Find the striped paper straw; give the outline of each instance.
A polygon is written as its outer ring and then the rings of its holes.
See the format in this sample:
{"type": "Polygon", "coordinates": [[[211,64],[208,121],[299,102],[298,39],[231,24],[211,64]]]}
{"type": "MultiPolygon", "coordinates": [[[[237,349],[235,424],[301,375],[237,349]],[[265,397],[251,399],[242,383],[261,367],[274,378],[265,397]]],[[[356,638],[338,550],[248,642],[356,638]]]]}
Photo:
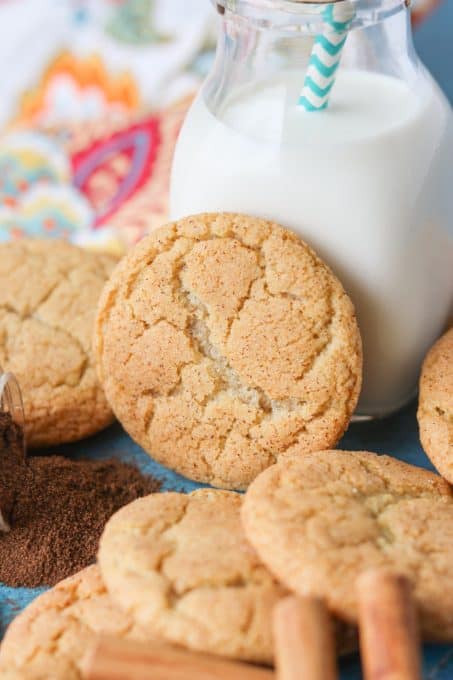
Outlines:
{"type": "Polygon", "coordinates": [[[341,56],[342,51],[354,13],[353,4],[348,0],[330,4],[323,8],[322,12],[325,28],[322,34],[316,36],[299,102],[307,111],[317,111],[325,109],[328,105],[329,95],[334,83],[341,56]]]}

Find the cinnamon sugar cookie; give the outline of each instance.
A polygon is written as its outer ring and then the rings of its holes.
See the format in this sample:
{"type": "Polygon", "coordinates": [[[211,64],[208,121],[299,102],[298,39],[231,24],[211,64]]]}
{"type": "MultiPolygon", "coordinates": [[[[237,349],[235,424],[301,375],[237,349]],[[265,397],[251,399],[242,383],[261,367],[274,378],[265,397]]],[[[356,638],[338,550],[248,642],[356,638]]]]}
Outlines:
{"type": "Polygon", "coordinates": [[[425,451],[437,469],[449,482],[453,484],[453,327],[433,345],[426,358],[423,365],[420,382],[419,405],[417,414],[419,425],[421,442],[425,451]]]}
{"type": "Polygon", "coordinates": [[[114,412],[130,435],[159,462],[193,479],[228,488],[245,488],[261,470],[275,462],[280,456],[333,446],[343,434],[356,405],[361,383],[361,342],[352,305],[336,277],[311,249],[293,233],[272,222],[236,214],[200,214],[165,226],[143,240],[122,260],[105,289],[100,302],[96,328],[96,348],[100,377],[114,412]]]}
{"type": "Polygon", "coordinates": [[[139,499],[118,511],[108,522],[100,542],[99,563],[104,580],[113,598],[140,626],[170,642],[180,644],[192,649],[255,662],[270,663],[272,659],[271,615],[274,604],[285,592],[263,565],[245,539],[240,522],[241,495],[226,491],[199,490],[190,494],[164,493],[139,499]]]}
{"type": "Polygon", "coordinates": [[[0,245],[0,367],[16,375],[22,390],[25,412],[27,443],[31,446],[51,445],[76,440],[94,433],[112,422],[113,416],[96,376],[91,348],[95,310],[99,295],[115,263],[115,259],[105,254],[88,252],[62,241],[46,240],[20,240],[0,245]]]}
{"type": "Polygon", "coordinates": [[[114,606],[103,585],[97,566],[92,566],[61,582],[32,602],[10,625],[0,648],[0,677],[28,680],[81,680],[83,659],[96,634],[103,634],[116,637],[144,640],[148,639],[143,632],[133,624],[132,619],[114,606]]]}
{"type": "Polygon", "coordinates": [[[281,461],[263,472],[248,489],[243,506],[242,518],[247,537],[270,570],[289,588],[302,595],[313,595],[323,598],[335,614],[351,623],[357,621],[357,606],[354,582],[362,571],[372,567],[387,567],[408,576],[414,582],[414,592],[421,616],[421,625],[426,638],[453,641],[453,493],[448,484],[437,475],[389,457],[364,452],[324,451],[281,461]]]}

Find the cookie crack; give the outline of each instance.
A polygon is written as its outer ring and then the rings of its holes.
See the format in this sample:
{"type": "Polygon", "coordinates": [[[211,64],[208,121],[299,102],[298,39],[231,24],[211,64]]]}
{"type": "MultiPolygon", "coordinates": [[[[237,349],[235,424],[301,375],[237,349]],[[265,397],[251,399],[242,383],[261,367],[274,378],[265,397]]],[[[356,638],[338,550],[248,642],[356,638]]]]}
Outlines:
{"type": "MultiPolygon", "coordinates": [[[[246,293],[241,299],[238,307],[234,316],[227,323],[227,328],[225,342],[229,342],[228,341],[230,337],[233,324],[236,320],[239,320],[242,312],[246,304],[250,297],[251,290],[256,281],[261,280],[265,281],[265,277],[262,264],[259,261],[259,257],[257,263],[260,268],[261,276],[256,276],[252,278],[250,282],[246,293]]],[[[182,287],[182,281],[181,284],[182,287]]]]}
{"type": "Polygon", "coordinates": [[[265,391],[257,386],[250,386],[243,383],[239,375],[211,340],[211,333],[206,322],[207,310],[204,304],[190,291],[186,290],[181,282],[181,292],[185,296],[187,305],[191,311],[190,318],[187,328],[193,345],[200,356],[211,361],[211,367],[220,379],[220,384],[210,396],[210,402],[222,394],[228,395],[232,394],[241,401],[257,409],[261,408],[263,412],[262,418],[257,422],[260,423],[272,410],[272,401],[265,391]]]}
{"type": "Polygon", "coordinates": [[[166,584],[166,600],[169,609],[175,609],[182,599],[192,592],[197,590],[217,588],[248,589],[254,585],[259,586],[263,586],[263,579],[259,577],[261,576],[263,569],[260,565],[250,566],[250,575],[247,579],[242,573],[234,573],[226,576],[221,579],[215,577],[211,580],[204,578],[198,582],[177,591],[174,586],[171,579],[166,575],[166,563],[177,554],[179,548],[177,536],[168,536],[169,533],[174,533],[175,529],[183,522],[187,515],[190,503],[186,502],[177,518],[172,520],[171,524],[164,529],[161,533],[161,540],[168,541],[166,548],[163,552],[154,568],[156,572],[165,578],[166,584]]]}
{"type": "MultiPolygon", "coordinates": [[[[374,544],[385,556],[392,558],[388,552],[396,540],[392,527],[383,516],[389,509],[408,501],[416,501],[434,497],[433,493],[428,491],[417,493],[398,493],[390,489],[388,480],[366,464],[363,460],[357,460],[358,464],[369,474],[374,474],[384,485],[383,489],[372,494],[367,494],[355,489],[354,498],[364,506],[368,514],[376,523],[379,529],[379,535],[374,538],[363,538],[354,543],[355,547],[368,544],[374,544]]],[[[337,504],[339,498],[350,499],[348,491],[341,491],[337,489],[331,489],[327,486],[311,488],[310,492],[330,499],[332,503],[337,504]]],[[[343,541],[336,540],[335,545],[330,548],[323,548],[324,552],[333,554],[340,548],[351,546],[351,537],[345,537],[343,541]]],[[[317,522],[319,513],[313,510],[308,516],[304,517],[304,524],[308,525],[311,521],[317,522]]],[[[435,553],[434,545],[432,550],[428,549],[423,551],[423,557],[430,556],[435,553]]],[[[421,569],[423,565],[413,562],[413,568],[421,569]]]]}
{"type": "MultiPolygon", "coordinates": [[[[60,387],[65,386],[71,389],[74,389],[80,385],[89,367],[89,358],[85,350],[79,340],[66,329],[60,326],[54,326],[33,315],[21,317],[17,315],[21,321],[31,319],[36,321],[43,326],[52,330],[58,330],[72,340],[77,346],[79,348],[83,358],[82,363],[78,371],[77,379],[77,383],[70,383],[64,380],[55,384],[54,387],[60,387]]],[[[5,328],[6,341],[1,344],[4,350],[6,361],[9,362],[11,358],[11,354],[8,349],[8,341],[9,335],[5,328]]],[[[34,385],[34,389],[38,389],[47,383],[46,377],[44,375],[41,383],[34,385]]],[[[15,311],[9,310],[8,313],[17,314],[15,311]]]]}
{"type": "Polygon", "coordinates": [[[89,357],[84,347],[78,338],[68,330],[59,324],[51,325],[38,316],[34,315],[30,317],[37,321],[43,326],[48,328],[51,330],[57,330],[64,334],[67,338],[71,339],[80,351],[83,357],[82,363],[79,369],[77,383],[75,384],[71,384],[64,380],[57,384],[56,387],[64,385],[72,389],[79,386],[82,382],[89,367],[89,357]]]}

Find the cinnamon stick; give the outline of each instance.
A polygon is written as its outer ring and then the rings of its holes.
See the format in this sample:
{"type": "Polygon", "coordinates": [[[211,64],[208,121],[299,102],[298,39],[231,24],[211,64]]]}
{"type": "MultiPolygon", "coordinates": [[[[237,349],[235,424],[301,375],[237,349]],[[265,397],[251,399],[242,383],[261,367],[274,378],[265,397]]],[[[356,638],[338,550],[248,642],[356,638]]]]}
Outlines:
{"type": "Polygon", "coordinates": [[[84,661],[83,676],[86,680],[153,680],[270,680],[274,678],[272,671],[246,664],[233,662],[218,658],[184,651],[162,646],[155,643],[145,644],[109,638],[99,638],[84,661]]]}
{"type": "Polygon", "coordinates": [[[336,680],[338,675],[337,667],[333,624],[323,603],[315,598],[305,598],[290,596],[280,601],[276,606],[274,612],[274,635],[277,676],[278,680],[336,680]]]}
{"type": "Polygon", "coordinates": [[[421,671],[419,641],[416,612],[410,583],[405,577],[394,574],[387,570],[373,570],[362,573],[357,582],[357,591],[359,610],[360,644],[363,670],[365,680],[421,680],[421,671]]]}

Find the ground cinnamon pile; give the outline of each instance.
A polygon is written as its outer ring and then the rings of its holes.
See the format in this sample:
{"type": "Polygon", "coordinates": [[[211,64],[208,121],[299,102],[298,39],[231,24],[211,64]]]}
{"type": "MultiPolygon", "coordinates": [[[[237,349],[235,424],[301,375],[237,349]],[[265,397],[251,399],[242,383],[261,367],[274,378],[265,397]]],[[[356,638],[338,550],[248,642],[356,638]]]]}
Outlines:
{"type": "Polygon", "coordinates": [[[53,584],[86,566],[94,561],[100,536],[107,520],[117,509],[137,498],[159,490],[160,482],[154,478],[143,475],[136,467],[114,459],[99,462],[86,460],[76,461],[59,456],[31,457],[21,460],[20,446],[11,445],[11,432],[5,434],[4,430],[15,426],[3,416],[0,422],[0,469],[8,462],[8,473],[0,476],[0,510],[8,515],[11,531],[0,533],[0,581],[7,585],[31,587],[53,584]]]}

